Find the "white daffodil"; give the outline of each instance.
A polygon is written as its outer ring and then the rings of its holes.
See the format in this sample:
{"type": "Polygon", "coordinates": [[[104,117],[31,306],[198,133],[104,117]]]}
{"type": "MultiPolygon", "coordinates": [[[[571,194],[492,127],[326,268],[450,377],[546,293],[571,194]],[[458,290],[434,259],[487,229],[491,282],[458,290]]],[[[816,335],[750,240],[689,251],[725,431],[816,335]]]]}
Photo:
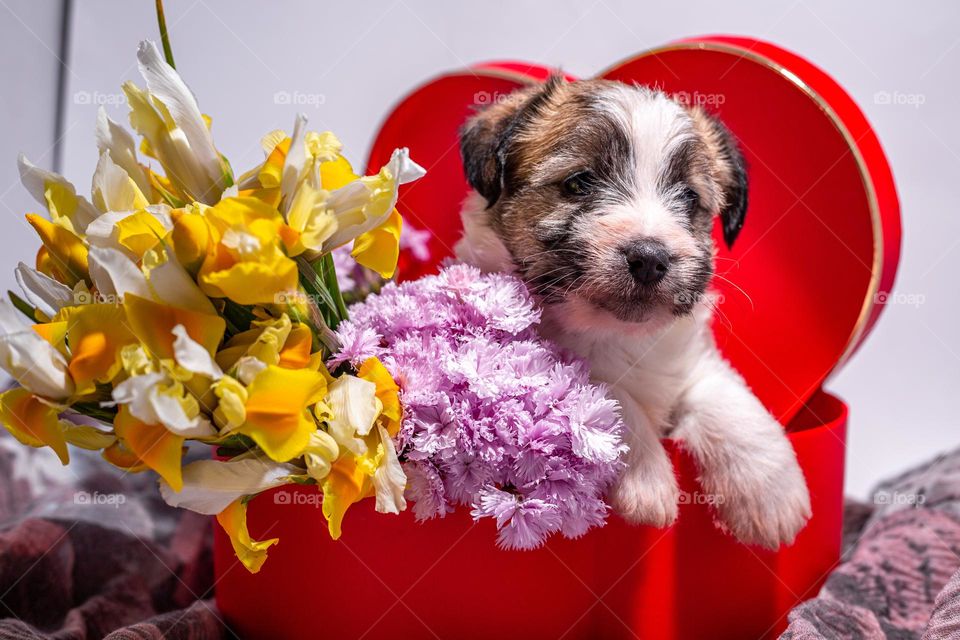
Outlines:
{"type": "Polygon", "coordinates": [[[145,256],[142,268],[121,251],[110,248],[91,247],[88,256],[90,276],[101,295],[114,297],[120,301],[128,293],[163,304],[208,315],[216,315],[216,311],[209,299],[202,293],[194,280],[170,251],[164,249],[162,253],[151,251],[145,256]]]}
{"type": "Polygon", "coordinates": [[[94,204],[101,212],[118,211],[132,211],[145,208],[150,204],[140,188],[126,170],[114,162],[108,150],[101,153],[92,181],[91,192],[94,204]]]}
{"type": "MultiPolygon", "coordinates": [[[[185,385],[182,373],[171,369],[166,363],[153,364],[141,345],[126,347],[123,360],[125,365],[136,364],[129,369],[130,377],[115,386],[113,390],[113,401],[106,405],[125,405],[134,417],[147,424],[160,424],[172,433],[187,438],[206,438],[215,436],[217,432],[210,420],[201,412],[198,400],[185,385]]],[[[175,365],[191,375],[202,376],[211,382],[219,379],[223,374],[204,347],[191,339],[182,325],[176,325],[173,330],[175,338],[173,345],[175,365]]]]}
{"type": "Polygon", "coordinates": [[[146,252],[156,247],[173,227],[170,207],[164,204],[148,205],[138,208],[133,208],[144,202],[138,195],[130,193],[136,186],[117,165],[112,165],[121,176],[125,186],[120,187],[112,192],[113,203],[119,207],[101,215],[86,228],[87,240],[90,246],[117,249],[136,261],[140,261],[146,252]],[[126,189],[127,193],[123,194],[117,192],[126,189]]]}
{"type": "Polygon", "coordinates": [[[21,153],[18,159],[18,166],[22,184],[38,203],[43,204],[48,210],[53,221],[71,231],[81,234],[86,228],[99,214],[96,208],[81,195],[77,194],[74,186],[61,175],[41,169],[30,162],[21,153]]]}
{"type": "Polygon", "coordinates": [[[128,131],[108,117],[102,105],[98,110],[96,130],[96,142],[100,154],[109,153],[112,160],[124,170],[128,176],[132,179],[143,194],[151,194],[150,182],[137,158],[135,141],[128,131]]]}
{"type": "Polygon", "coordinates": [[[66,358],[22,319],[19,313],[8,300],[0,300],[0,367],[31,393],[50,400],[64,400],[73,394],[75,387],[73,380],[69,372],[66,358]]]}
{"type": "Polygon", "coordinates": [[[130,119],[131,125],[146,141],[151,155],[157,158],[164,168],[168,179],[190,199],[206,204],[217,203],[230,179],[226,168],[214,145],[212,135],[192,93],[177,73],[164,59],[154,43],[145,41],[140,43],[138,51],[139,69],[146,81],[147,89],[143,90],[129,82],[122,86],[131,108],[130,119]]]}
{"type": "Polygon", "coordinates": [[[376,396],[376,386],[373,382],[349,375],[342,375],[334,380],[329,386],[326,402],[332,414],[328,419],[329,431],[338,444],[355,455],[362,455],[368,450],[362,437],[369,434],[382,410],[382,404],[376,396]]]}
{"type": "Polygon", "coordinates": [[[217,515],[237,499],[292,482],[290,476],[302,473],[300,469],[288,464],[277,463],[265,458],[246,457],[226,461],[200,460],[185,465],[182,470],[183,488],[177,493],[166,481],[161,481],[160,490],[163,498],[170,506],[184,508],[206,515],[217,515]]]}
{"type": "Polygon", "coordinates": [[[27,301],[48,317],[53,317],[61,308],[75,303],[76,297],[73,289],[21,262],[15,270],[15,277],[24,294],[27,301]]]}
{"type": "Polygon", "coordinates": [[[394,150],[389,162],[376,175],[363,177],[330,193],[325,206],[334,212],[337,222],[337,231],[324,242],[321,251],[326,252],[343,245],[360,235],[381,226],[390,216],[397,202],[399,186],[414,181],[425,175],[425,170],[409,158],[409,151],[405,148],[394,150]]]}

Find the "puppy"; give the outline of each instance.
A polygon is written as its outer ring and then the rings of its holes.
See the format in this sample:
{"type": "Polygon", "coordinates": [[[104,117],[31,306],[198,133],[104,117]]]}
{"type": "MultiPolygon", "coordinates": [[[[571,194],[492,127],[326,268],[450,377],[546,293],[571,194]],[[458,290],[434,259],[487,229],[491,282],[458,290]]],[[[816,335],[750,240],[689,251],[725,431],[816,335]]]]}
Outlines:
{"type": "Polygon", "coordinates": [[[511,271],[523,279],[542,304],[544,334],[589,360],[594,379],[608,384],[622,406],[630,450],[627,469],[612,492],[613,505],[629,521],[665,527],[676,519],[679,493],[674,471],[660,440],[666,435],[680,440],[700,464],[702,487],[717,507],[720,523],[742,541],[772,548],[792,541],[811,514],[806,483],[784,431],[719,353],[710,330],[711,304],[707,290],[713,275],[715,250],[710,231],[719,216],[726,244],[732,245],[743,224],[747,206],[747,180],[743,159],[729,130],[703,110],[686,108],[659,91],[602,80],[567,82],[557,77],[518,92],[474,115],[461,130],[461,150],[466,176],[473,190],[463,207],[464,236],[455,249],[459,258],[488,271],[511,271]]]}

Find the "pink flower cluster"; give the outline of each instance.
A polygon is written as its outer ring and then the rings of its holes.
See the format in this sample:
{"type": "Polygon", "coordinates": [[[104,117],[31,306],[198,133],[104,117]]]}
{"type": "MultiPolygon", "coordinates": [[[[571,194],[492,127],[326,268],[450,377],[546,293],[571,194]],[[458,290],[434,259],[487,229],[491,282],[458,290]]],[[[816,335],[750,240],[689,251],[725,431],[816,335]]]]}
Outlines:
{"type": "Polygon", "coordinates": [[[621,439],[622,424],[617,403],[606,396],[605,389],[589,382],[586,364],[536,334],[539,314],[521,280],[502,274],[482,274],[471,266],[453,264],[437,275],[398,285],[394,284],[350,308],[351,320],[342,324],[338,332],[343,347],[331,362],[332,367],[348,361],[357,364],[374,355],[381,359],[398,382],[405,414],[396,445],[409,481],[407,495],[419,520],[445,515],[460,505],[469,505],[474,518],[495,518],[502,548],[536,548],[553,532],[574,538],[603,523],[609,508],[603,496],[620,471],[626,448],[621,439]]]}

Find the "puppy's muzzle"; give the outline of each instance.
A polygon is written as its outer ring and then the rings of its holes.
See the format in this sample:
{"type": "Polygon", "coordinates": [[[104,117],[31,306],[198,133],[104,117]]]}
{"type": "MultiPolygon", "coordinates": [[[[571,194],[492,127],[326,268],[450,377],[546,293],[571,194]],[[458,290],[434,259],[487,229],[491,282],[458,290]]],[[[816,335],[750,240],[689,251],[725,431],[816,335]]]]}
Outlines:
{"type": "Polygon", "coordinates": [[[629,270],[636,282],[643,285],[652,286],[660,282],[666,275],[670,266],[670,254],[665,245],[657,241],[647,239],[636,241],[624,247],[623,252],[627,262],[629,270]]]}

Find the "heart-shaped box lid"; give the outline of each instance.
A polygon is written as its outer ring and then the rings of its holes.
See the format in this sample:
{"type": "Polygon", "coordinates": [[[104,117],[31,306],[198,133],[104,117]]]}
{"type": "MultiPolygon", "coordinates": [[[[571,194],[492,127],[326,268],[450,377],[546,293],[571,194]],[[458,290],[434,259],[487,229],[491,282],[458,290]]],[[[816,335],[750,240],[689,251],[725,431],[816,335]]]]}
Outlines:
{"type": "MultiPolygon", "coordinates": [[[[802,58],[769,43],[740,37],[711,36],[679,41],[623,61],[599,75],[605,78],[657,87],[689,105],[698,104],[719,116],[737,137],[749,166],[750,202],[743,231],[730,251],[718,240],[717,275],[713,285],[721,297],[714,324],[718,345],[780,422],[787,424],[830,374],[854,352],[875,322],[894,281],[900,246],[899,207],[892,175],[877,137],[850,96],[824,72],[802,58]]],[[[552,70],[541,65],[495,61],[441,76],[412,91],[390,112],[372,144],[368,170],[378,170],[395,147],[408,146],[414,159],[428,169],[426,177],[402,189],[398,208],[412,226],[431,231],[429,262],[418,262],[409,254],[401,255],[401,278],[412,278],[435,270],[438,262],[449,255],[461,232],[460,206],[468,190],[461,165],[457,132],[469,114],[522,86],[545,79],[552,70]]]]}

